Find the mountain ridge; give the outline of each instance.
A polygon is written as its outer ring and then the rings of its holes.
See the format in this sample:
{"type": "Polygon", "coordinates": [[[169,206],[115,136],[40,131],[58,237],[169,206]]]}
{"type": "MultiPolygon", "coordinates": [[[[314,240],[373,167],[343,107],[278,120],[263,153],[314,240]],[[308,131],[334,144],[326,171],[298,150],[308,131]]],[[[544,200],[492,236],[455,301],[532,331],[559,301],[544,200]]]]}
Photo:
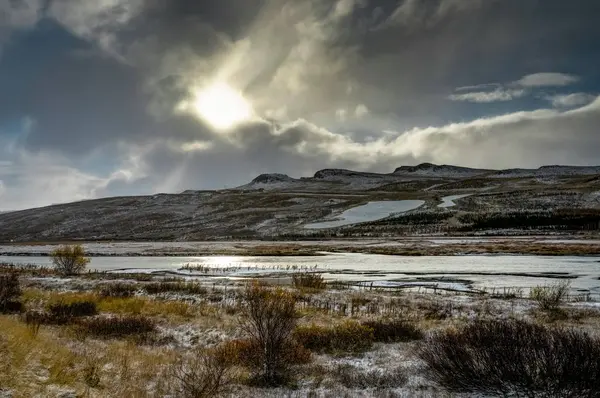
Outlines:
{"type": "Polygon", "coordinates": [[[600,174],[600,166],[546,165],[534,168],[485,169],[443,164],[439,165],[425,162],[414,166],[404,165],[397,168],[392,173],[381,173],[329,168],[317,171],[312,177],[293,178],[285,174],[275,173],[260,174],[249,183],[238,187],[238,189],[267,188],[270,184],[280,186],[323,181],[345,181],[357,178],[378,179],[392,179],[396,177],[449,178],[457,179],[478,177],[497,178],[525,177],[572,176],[580,175],[582,176],[600,174]]]}
{"type": "Polygon", "coordinates": [[[426,163],[415,166],[403,166],[388,174],[336,169],[322,169],[311,177],[295,178],[279,173],[261,174],[245,185],[237,188],[210,191],[186,190],[181,193],[101,198],[4,213],[0,213],[0,241],[15,242],[102,240],[200,240],[272,238],[284,236],[301,237],[323,236],[318,232],[305,229],[304,225],[337,217],[345,211],[371,202],[386,201],[419,200],[424,202],[412,219],[386,224],[356,226],[348,236],[403,236],[407,234],[460,234],[468,228],[479,233],[478,222],[492,233],[498,233],[500,227],[522,220],[539,220],[538,229],[518,229],[518,233],[553,233],[569,228],[600,228],[600,166],[575,166],[549,165],[534,169],[518,169],[492,170],[426,163]],[[450,210],[438,206],[448,197],[461,196],[450,210]],[[485,217],[500,217],[504,213],[513,215],[502,221],[484,222],[485,217]],[[553,229],[548,229],[548,221],[554,220],[553,229]]]}

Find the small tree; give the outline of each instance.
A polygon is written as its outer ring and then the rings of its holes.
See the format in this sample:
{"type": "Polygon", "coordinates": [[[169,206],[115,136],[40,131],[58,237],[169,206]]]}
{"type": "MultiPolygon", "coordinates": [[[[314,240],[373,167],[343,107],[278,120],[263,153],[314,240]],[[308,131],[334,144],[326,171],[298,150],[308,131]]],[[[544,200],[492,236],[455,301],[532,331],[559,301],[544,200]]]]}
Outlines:
{"type": "Polygon", "coordinates": [[[291,293],[280,288],[272,290],[257,284],[251,284],[246,289],[244,293],[246,304],[243,314],[242,327],[252,340],[261,347],[260,353],[257,359],[260,369],[256,379],[267,385],[275,385],[280,384],[286,379],[287,364],[285,360],[286,356],[286,349],[291,343],[292,337],[297,321],[297,314],[295,309],[296,299],[291,293]]]}
{"type": "Polygon", "coordinates": [[[84,249],[82,245],[65,245],[58,248],[51,253],[51,257],[55,268],[59,273],[66,276],[78,274],[85,270],[86,266],[91,260],[87,256],[86,258],[84,249]]]}

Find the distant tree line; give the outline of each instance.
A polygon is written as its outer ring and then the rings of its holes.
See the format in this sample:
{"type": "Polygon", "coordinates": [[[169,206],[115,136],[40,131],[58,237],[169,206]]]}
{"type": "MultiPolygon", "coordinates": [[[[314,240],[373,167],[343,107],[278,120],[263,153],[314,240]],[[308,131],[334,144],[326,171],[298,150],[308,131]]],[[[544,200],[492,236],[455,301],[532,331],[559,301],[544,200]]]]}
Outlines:
{"type": "Polygon", "coordinates": [[[466,224],[458,229],[461,231],[481,230],[496,229],[540,229],[563,230],[573,230],[577,231],[586,230],[596,230],[600,229],[600,209],[555,209],[557,210],[539,211],[517,211],[482,213],[468,213],[460,215],[458,219],[461,223],[466,224]]]}

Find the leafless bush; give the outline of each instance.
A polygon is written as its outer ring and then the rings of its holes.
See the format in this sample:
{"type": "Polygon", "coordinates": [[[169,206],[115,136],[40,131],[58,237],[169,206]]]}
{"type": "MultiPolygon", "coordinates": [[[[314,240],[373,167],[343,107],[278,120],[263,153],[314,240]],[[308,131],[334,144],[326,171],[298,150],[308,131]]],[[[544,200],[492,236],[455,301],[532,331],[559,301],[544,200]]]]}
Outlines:
{"type": "Polygon", "coordinates": [[[173,374],[176,384],[177,397],[184,398],[205,398],[214,397],[221,393],[231,381],[231,369],[227,359],[222,350],[218,349],[209,350],[203,349],[196,352],[192,357],[181,361],[174,369],[173,374]]]}
{"type": "Polygon", "coordinates": [[[296,299],[293,295],[282,289],[276,289],[272,290],[257,284],[250,284],[244,292],[245,307],[242,315],[242,327],[250,339],[261,347],[255,381],[260,384],[269,385],[277,385],[283,383],[288,376],[288,365],[285,361],[285,347],[290,344],[292,334],[297,322],[297,314],[295,309],[296,299]]]}
{"type": "Polygon", "coordinates": [[[530,294],[530,299],[534,300],[537,304],[539,309],[544,311],[555,310],[564,302],[567,297],[570,290],[570,281],[562,281],[556,284],[547,286],[538,286],[531,289],[530,294]]]}
{"type": "Polygon", "coordinates": [[[90,258],[86,257],[84,249],[82,245],[67,245],[59,247],[50,254],[56,271],[65,276],[69,276],[78,274],[85,270],[86,266],[90,263],[90,258]]]}
{"type": "Polygon", "coordinates": [[[18,276],[16,273],[10,273],[8,274],[0,275],[0,312],[16,312],[22,308],[19,300],[21,293],[20,284],[18,276]]]}
{"type": "Polygon", "coordinates": [[[515,320],[479,320],[460,329],[435,333],[427,339],[419,351],[420,358],[427,364],[429,377],[452,392],[465,392],[489,394],[496,396],[556,397],[600,397],[600,391],[597,384],[600,379],[600,341],[583,332],[570,329],[557,329],[515,320]]]}

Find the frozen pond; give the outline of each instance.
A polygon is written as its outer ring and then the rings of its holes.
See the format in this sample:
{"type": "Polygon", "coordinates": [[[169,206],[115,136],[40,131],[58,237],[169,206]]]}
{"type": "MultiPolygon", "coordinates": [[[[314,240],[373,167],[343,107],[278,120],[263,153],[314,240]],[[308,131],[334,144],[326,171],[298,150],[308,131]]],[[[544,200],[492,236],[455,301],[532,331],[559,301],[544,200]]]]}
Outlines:
{"type": "Polygon", "coordinates": [[[455,195],[444,197],[442,199],[442,203],[437,206],[440,208],[449,208],[454,206],[457,204],[453,201],[470,196],[472,195],[470,194],[464,194],[462,195],[455,195]]]}
{"type": "MultiPolygon", "coordinates": [[[[500,255],[452,256],[390,256],[362,254],[337,253],[319,257],[296,256],[282,257],[212,256],[208,257],[94,257],[89,268],[105,271],[148,272],[167,272],[195,278],[239,278],[261,275],[279,275],[308,269],[323,272],[327,279],[373,284],[376,286],[410,285],[447,287],[460,290],[518,287],[526,289],[539,285],[555,283],[562,278],[570,279],[573,292],[588,292],[600,296],[600,257],[588,256],[522,256],[500,255]],[[202,270],[187,271],[180,269],[187,264],[194,266],[203,266],[202,270]]],[[[0,256],[0,263],[31,263],[50,266],[49,257],[0,256]]]]}
{"type": "Polygon", "coordinates": [[[385,218],[395,213],[400,213],[412,210],[421,206],[426,202],[419,200],[404,200],[400,201],[384,201],[370,202],[367,204],[349,209],[345,211],[334,220],[315,223],[305,225],[305,228],[314,229],[318,229],[331,228],[365,222],[374,221],[385,218]]]}

